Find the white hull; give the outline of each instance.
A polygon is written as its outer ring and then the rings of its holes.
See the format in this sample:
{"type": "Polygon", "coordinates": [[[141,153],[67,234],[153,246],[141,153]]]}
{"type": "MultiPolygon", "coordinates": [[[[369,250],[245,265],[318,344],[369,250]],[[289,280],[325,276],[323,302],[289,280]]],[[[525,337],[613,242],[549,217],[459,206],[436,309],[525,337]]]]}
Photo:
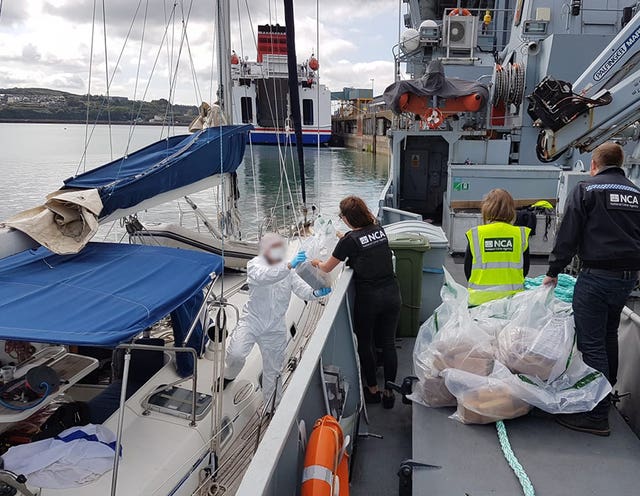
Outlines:
{"type": "Polygon", "coordinates": [[[158,245],[176,248],[197,250],[224,256],[226,268],[244,269],[248,261],[257,255],[258,247],[256,242],[240,241],[229,239],[224,240],[224,248],[221,241],[209,233],[201,233],[181,226],[177,224],[165,223],[146,224],[144,229],[130,236],[131,242],[150,245],[158,245]]]}

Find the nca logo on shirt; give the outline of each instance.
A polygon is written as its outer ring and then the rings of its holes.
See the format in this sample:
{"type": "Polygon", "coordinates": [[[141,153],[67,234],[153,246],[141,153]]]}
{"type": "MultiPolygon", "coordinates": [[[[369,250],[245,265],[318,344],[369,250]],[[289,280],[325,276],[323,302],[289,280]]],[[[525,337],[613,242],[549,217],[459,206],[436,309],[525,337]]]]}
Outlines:
{"type": "Polygon", "coordinates": [[[359,237],[359,241],[363,247],[367,246],[371,244],[376,244],[382,240],[386,239],[386,236],[383,230],[376,230],[376,231],[359,237]]]}
{"type": "Polygon", "coordinates": [[[484,241],[484,252],[514,252],[514,238],[485,238],[484,241]]]}
{"type": "Polygon", "coordinates": [[[609,209],[624,210],[631,210],[636,211],[640,210],[640,195],[632,192],[607,192],[607,205],[609,209]]]}

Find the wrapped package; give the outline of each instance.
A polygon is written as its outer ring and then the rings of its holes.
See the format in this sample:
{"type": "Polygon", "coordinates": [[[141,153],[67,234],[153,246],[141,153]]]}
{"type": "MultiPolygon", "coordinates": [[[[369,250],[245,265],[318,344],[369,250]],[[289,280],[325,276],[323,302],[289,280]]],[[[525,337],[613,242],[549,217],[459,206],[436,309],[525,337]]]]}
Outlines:
{"type": "Polygon", "coordinates": [[[446,339],[435,341],[432,348],[433,357],[432,362],[434,369],[440,372],[446,369],[451,368],[458,369],[480,375],[486,376],[490,374],[493,368],[494,359],[493,356],[493,347],[488,339],[482,339],[478,341],[474,341],[469,338],[461,337],[458,339],[452,340],[446,339]]]}
{"type": "Polygon", "coordinates": [[[589,411],[612,390],[605,376],[585,365],[574,346],[575,334],[571,305],[556,298],[550,288],[541,287],[468,309],[468,292],[445,271],[445,283],[441,292],[443,303],[421,327],[414,347],[414,370],[420,381],[410,399],[430,407],[453,406],[457,401],[458,409],[453,418],[466,423],[487,423],[524,415],[534,406],[550,413],[575,413],[589,411]]]}
{"type": "Polygon", "coordinates": [[[447,388],[457,399],[458,407],[452,418],[467,424],[486,424],[505,419],[510,419],[525,415],[530,411],[531,406],[516,395],[514,390],[510,387],[509,380],[512,376],[508,369],[497,361],[490,375],[485,377],[454,369],[449,369],[443,372],[447,388]]]}
{"type": "Polygon", "coordinates": [[[412,399],[428,406],[447,406],[453,403],[451,396],[442,394],[437,381],[441,372],[449,368],[455,368],[481,374],[487,375],[492,371],[494,352],[494,338],[485,333],[472,321],[467,310],[468,296],[467,290],[455,282],[449,273],[445,271],[445,284],[441,291],[443,303],[421,327],[414,348],[414,368],[420,382],[412,399]]]}
{"type": "Polygon", "coordinates": [[[599,372],[585,364],[579,352],[574,349],[567,368],[555,381],[547,382],[535,377],[522,375],[512,375],[508,381],[510,387],[518,397],[530,404],[548,413],[555,414],[563,414],[588,412],[611,392],[612,388],[606,378],[599,372]]]}
{"type": "Polygon", "coordinates": [[[527,292],[527,303],[519,306],[509,324],[499,333],[497,341],[497,358],[513,372],[527,375],[538,378],[544,381],[552,381],[559,377],[566,369],[574,344],[574,324],[573,317],[569,312],[568,307],[558,309],[547,303],[552,296],[550,288],[540,288],[527,292]]]}
{"type": "Polygon", "coordinates": [[[444,378],[437,376],[439,377],[424,377],[419,382],[419,387],[422,388],[420,392],[422,403],[430,407],[447,407],[456,406],[457,402],[456,398],[450,393],[445,384],[444,378]]]}

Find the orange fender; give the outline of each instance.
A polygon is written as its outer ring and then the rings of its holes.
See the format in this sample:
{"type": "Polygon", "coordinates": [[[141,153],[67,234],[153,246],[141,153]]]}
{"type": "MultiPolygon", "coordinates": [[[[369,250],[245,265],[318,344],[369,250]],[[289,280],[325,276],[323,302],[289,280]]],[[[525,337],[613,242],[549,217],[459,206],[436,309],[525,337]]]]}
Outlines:
{"type": "MultiPolygon", "coordinates": [[[[334,417],[327,415],[316,421],[306,449],[301,491],[301,496],[335,496],[340,482],[337,476],[340,463],[340,456],[344,441],[341,426],[334,417]]],[[[347,492],[348,490],[348,474],[347,476],[347,492]]],[[[344,494],[340,487],[340,495],[344,494]]]]}

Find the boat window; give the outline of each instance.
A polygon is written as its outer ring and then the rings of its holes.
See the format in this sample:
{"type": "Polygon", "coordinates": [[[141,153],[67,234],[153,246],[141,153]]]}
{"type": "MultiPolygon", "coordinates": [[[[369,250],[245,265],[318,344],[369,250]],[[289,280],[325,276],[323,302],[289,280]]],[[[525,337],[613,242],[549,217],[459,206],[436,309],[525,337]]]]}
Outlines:
{"type": "Polygon", "coordinates": [[[314,125],[313,104],[313,99],[303,99],[303,125],[314,125]]]}
{"type": "Polygon", "coordinates": [[[253,119],[252,98],[250,97],[241,97],[241,103],[242,123],[252,123],[253,119]]]}

